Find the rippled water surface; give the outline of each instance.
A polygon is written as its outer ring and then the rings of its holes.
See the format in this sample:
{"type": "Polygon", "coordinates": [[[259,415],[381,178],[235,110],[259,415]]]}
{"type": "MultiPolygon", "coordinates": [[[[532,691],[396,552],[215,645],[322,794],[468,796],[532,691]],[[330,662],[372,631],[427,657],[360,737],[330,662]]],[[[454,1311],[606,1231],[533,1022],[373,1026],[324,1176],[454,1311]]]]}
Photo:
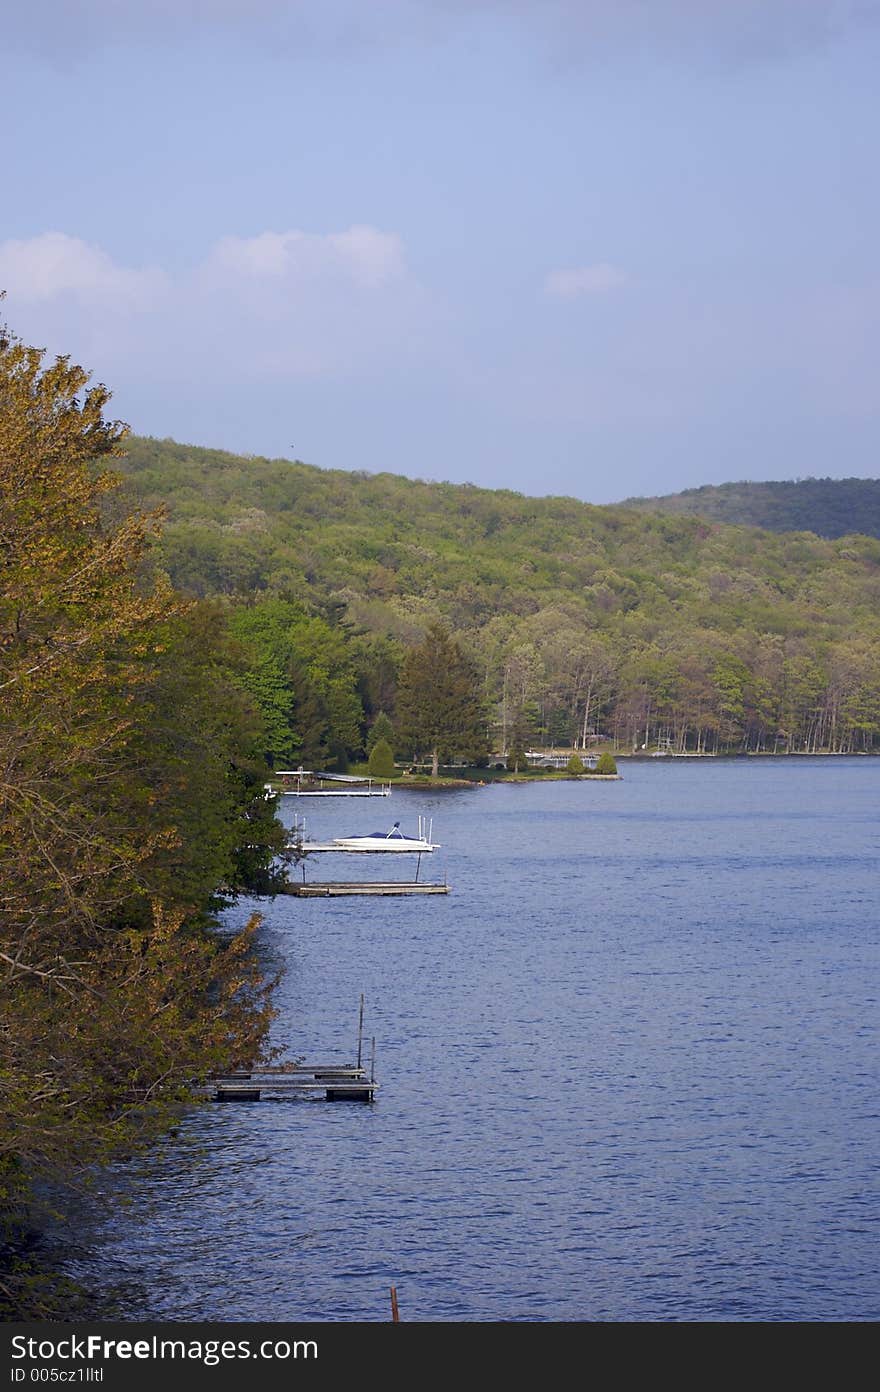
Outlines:
{"type": "MultiPolygon", "coordinates": [[[[871,760],[627,762],[621,783],[556,782],[302,805],[316,839],[374,829],[398,818],[409,831],[426,811],[444,848],[421,872],[450,878],[449,897],[277,901],[263,905],[266,961],[285,965],[276,1035],[298,1055],[352,1057],[360,991],[367,996],[367,1033],[377,1036],[377,1104],[313,1101],[207,1106],[187,1121],[177,1145],[123,1178],[132,1207],[96,1228],[79,1275],[111,1286],[129,1318],[256,1320],[386,1320],[389,1284],[397,1284],[403,1318],[429,1320],[701,1320],[876,1319],[880,1314],[877,1279],[877,907],[879,762],[871,760]]],[[[413,861],[325,857],[310,878],[410,877],[413,861]]],[[[243,920],[254,905],[241,902],[231,916],[243,920]]]]}

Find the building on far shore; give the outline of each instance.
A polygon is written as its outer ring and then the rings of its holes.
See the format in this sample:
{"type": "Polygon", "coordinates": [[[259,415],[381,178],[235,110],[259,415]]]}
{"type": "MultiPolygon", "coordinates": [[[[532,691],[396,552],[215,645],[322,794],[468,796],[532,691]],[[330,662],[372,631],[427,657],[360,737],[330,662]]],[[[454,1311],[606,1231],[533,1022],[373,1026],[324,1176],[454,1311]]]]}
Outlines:
{"type": "MultiPolygon", "coordinates": [[[[581,750],[552,748],[548,749],[528,750],[524,753],[528,768],[540,769],[565,770],[573,754],[577,754],[581,759],[586,769],[595,768],[598,756],[581,750]]],[[[507,752],[495,752],[490,757],[490,768],[507,768],[507,752]]]]}

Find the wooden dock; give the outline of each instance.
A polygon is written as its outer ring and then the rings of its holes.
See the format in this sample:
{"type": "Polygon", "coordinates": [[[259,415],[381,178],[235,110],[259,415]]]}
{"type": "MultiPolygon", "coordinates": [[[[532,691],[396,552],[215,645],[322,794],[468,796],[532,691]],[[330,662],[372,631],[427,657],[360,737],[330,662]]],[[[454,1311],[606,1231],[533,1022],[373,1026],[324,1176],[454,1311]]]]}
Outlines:
{"type": "Polygon", "coordinates": [[[202,1094],[217,1102],[246,1102],[266,1100],[285,1100],[322,1091],[327,1101],[354,1100],[372,1103],[379,1085],[375,1079],[376,1039],[372,1037],[369,1073],[364,1065],[364,995],[360,994],[356,1062],[307,1064],[303,1062],[287,1062],[275,1065],[267,1064],[252,1069],[212,1075],[200,1090],[202,1094]]]}
{"type": "Polygon", "coordinates": [[[207,1095],[216,1102],[237,1102],[271,1100],[284,1100],[323,1091],[327,1101],[354,1100],[372,1102],[379,1086],[374,1077],[368,1075],[366,1069],[353,1064],[343,1065],[322,1064],[318,1065],[297,1065],[293,1067],[268,1067],[249,1073],[235,1073],[210,1079],[206,1087],[207,1095]]]}
{"type": "Polygon", "coordinates": [[[313,898],[335,897],[353,895],[403,896],[433,894],[449,894],[449,884],[414,881],[408,882],[397,881],[387,882],[376,881],[360,882],[344,882],[318,881],[299,883],[288,881],[282,892],[296,897],[313,898]]]}
{"type": "Polygon", "coordinates": [[[340,790],[324,789],[302,790],[282,787],[277,790],[278,795],[311,798],[327,799],[344,797],[349,798],[366,798],[387,797],[391,795],[391,788],[389,786],[368,790],[340,790]]]}

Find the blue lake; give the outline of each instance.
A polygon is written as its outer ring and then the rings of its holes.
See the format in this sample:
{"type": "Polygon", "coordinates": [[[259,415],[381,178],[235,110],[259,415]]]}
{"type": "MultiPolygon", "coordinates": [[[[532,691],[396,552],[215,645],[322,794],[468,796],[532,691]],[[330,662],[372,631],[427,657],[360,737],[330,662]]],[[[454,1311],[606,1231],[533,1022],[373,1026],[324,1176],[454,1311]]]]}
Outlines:
{"type": "MultiPolygon", "coordinates": [[[[207,1320],[387,1320],[392,1282],[405,1320],[862,1320],[878,1318],[878,891],[880,761],[802,758],[782,760],[624,762],[622,782],[554,782],[429,793],[395,791],[389,800],[285,800],[283,815],[306,811],[309,835],[323,839],[431,816],[442,851],[422,862],[422,876],[449,876],[449,897],[277,900],[262,904],[261,949],[269,966],[284,966],[275,1035],[297,1055],[350,1058],[355,1051],[358,997],[366,995],[366,1034],[377,1036],[379,1097],[374,1106],[314,1100],[201,1107],[166,1149],[118,1176],[132,1206],[94,1224],[72,1269],[85,1284],[112,1292],[128,1318],[207,1320]]],[[[309,878],[408,878],[415,872],[411,858],[324,857],[309,878]]],[[[229,915],[237,923],[255,906],[242,902],[229,915]]]]}

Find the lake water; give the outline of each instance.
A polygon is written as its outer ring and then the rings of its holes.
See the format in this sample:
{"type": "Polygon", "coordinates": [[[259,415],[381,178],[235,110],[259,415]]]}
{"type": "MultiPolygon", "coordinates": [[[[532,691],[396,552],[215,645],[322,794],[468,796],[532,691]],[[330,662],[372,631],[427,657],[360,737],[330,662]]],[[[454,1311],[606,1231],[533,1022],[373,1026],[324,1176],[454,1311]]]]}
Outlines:
{"type": "MultiPolygon", "coordinates": [[[[168,1150],[120,1176],[133,1206],[95,1225],[74,1271],[84,1282],[111,1292],[128,1318],[207,1320],[388,1320],[391,1283],[397,1285],[404,1320],[862,1320],[878,1318],[878,802],[880,763],[870,759],[626,762],[622,782],[556,782],[394,795],[388,800],[285,801],[284,816],[305,810],[309,835],[322,839],[431,816],[443,851],[422,862],[422,876],[449,875],[449,897],[283,900],[263,904],[262,949],[268,963],[285,965],[276,1035],[297,1055],[351,1058],[355,1050],[358,997],[366,995],[366,1033],[378,1039],[376,1105],[317,1100],[203,1107],[168,1150]]],[[[410,877],[413,861],[333,856],[308,871],[310,878],[410,877]]],[[[254,906],[242,902],[229,916],[236,923],[254,906]]]]}

